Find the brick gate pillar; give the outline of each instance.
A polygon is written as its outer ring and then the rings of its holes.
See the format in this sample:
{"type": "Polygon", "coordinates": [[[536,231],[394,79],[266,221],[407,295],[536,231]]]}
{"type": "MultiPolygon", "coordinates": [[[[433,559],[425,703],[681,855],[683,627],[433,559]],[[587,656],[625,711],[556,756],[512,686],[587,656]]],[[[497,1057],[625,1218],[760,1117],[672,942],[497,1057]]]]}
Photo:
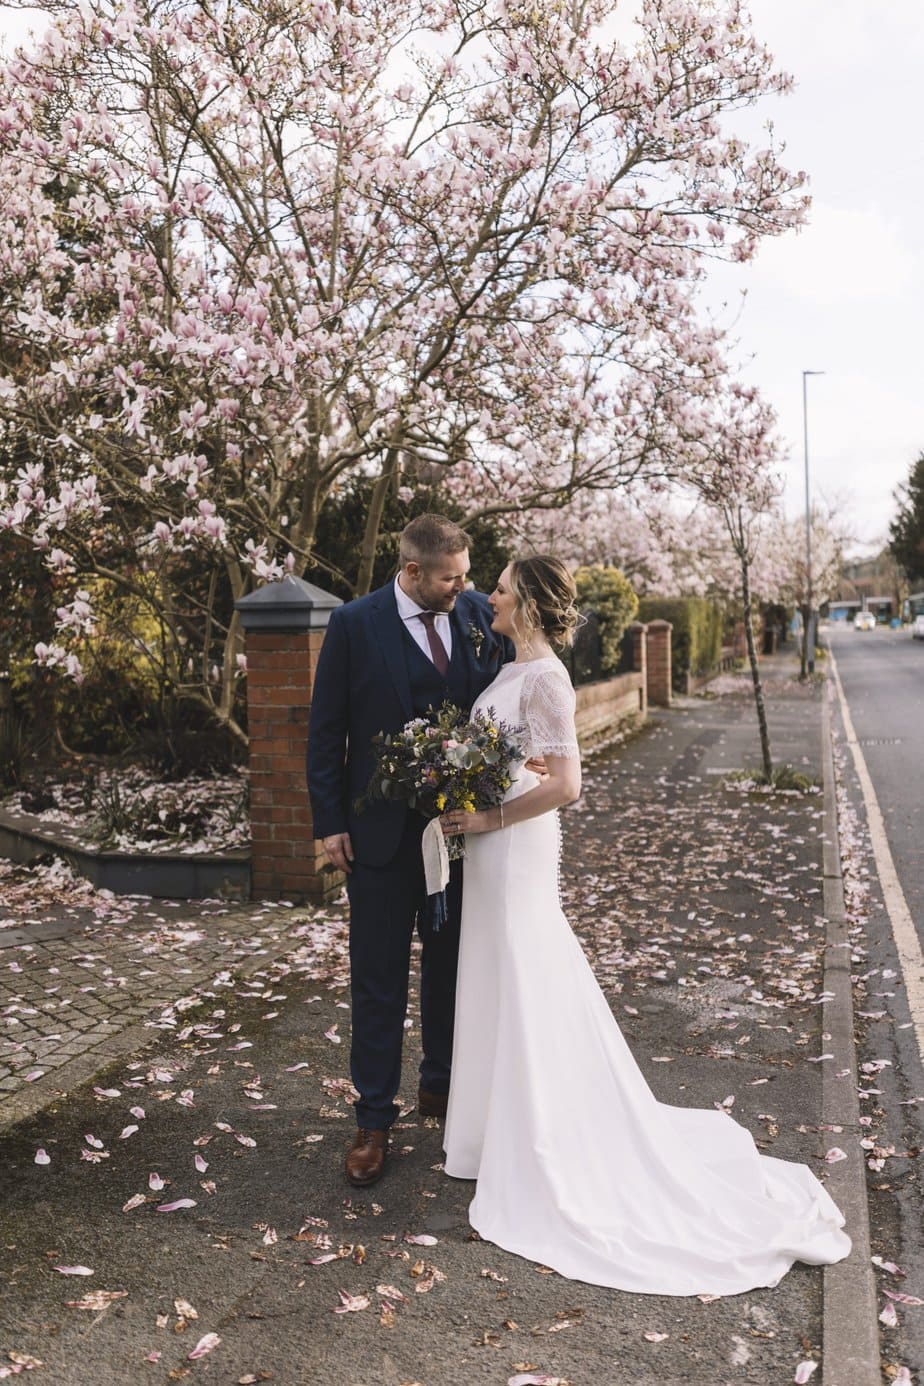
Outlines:
{"type": "Polygon", "coordinates": [[[643,717],[647,716],[648,692],[648,661],[647,652],[648,642],[647,637],[648,625],[639,621],[633,621],[627,626],[624,640],[628,648],[632,671],[641,674],[641,702],[640,711],[643,717]]]}
{"type": "Polygon", "coordinates": [[[670,622],[658,619],[647,623],[647,679],[648,701],[657,706],[670,706],[672,697],[671,639],[672,626],[670,622]]]}
{"type": "Polygon", "coordinates": [[[323,868],[326,860],[319,843],[315,843],[305,777],[308,719],[315,667],[331,611],[341,604],[340,599],[291,574],[281,581],[269,583],[236,602],[246,636],[251,822],[251,893],[254,898],[328,899],[339,893],[343,874],[323,868]]]}

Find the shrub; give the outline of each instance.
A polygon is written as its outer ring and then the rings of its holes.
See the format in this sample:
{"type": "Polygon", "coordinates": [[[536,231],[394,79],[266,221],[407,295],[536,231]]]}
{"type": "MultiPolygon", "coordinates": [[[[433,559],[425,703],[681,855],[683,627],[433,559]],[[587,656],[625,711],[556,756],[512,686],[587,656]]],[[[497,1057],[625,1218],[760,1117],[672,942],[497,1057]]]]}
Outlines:
{"type": "Polygon", "coordinates": [[[713,670],[720,662],[724,619],[722,610],[719,606],[703,598],[644,598],[640,604],[639,617],[644,623],[662,619],[671,622],[672,684],[676,691],[685,691],[687,675],[697,676],[713,670]]]}
{"type": "Polygon", "coordinates": [[[601,565],[578,568],[575,574],[579,606],[584,610],[593,610],[598,617],[601,645],[601,672],[605,675],[612,675],[618,672],[622,657],[622,639],[628,625],[635,618],[639,605],[638,599],[630,583],[619,569],[601,565]]]}

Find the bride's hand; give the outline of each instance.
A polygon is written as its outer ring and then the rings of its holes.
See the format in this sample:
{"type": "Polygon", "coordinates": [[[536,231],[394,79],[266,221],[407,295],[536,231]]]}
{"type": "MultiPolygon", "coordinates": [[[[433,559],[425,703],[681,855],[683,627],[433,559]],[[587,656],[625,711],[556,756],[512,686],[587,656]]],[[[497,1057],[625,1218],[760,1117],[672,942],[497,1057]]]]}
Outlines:
{"type": "Polygon", "coordinates": [[[440,824],[445,836],[479,833],[495,830],[500,826],[498,808],[467,812],[458,809],[452,810],[441,816],[440,824]]]}

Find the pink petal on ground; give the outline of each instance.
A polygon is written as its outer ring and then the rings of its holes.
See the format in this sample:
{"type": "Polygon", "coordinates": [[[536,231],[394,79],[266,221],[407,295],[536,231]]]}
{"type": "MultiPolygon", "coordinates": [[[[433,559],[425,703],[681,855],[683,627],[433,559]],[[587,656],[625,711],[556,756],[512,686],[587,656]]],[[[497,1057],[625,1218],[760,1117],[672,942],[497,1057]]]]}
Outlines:
{"type": "Polygon", "coordinates": [[[313,1266],[317,1266],[328,1263],[335,1260],[342,1259],[335,1253],[326,1253],[316,1258],[310,1259],[307,1263],[313,1266]]]}
{"type": "Polygon", "coordinates": [[[63,1266],[59,1265],[52,1268],[64,1275],[91,1276],[95,1273],[92,1269],[81,1265],[73,1266],[63,1266]]]}
{"type": "Polygon", "coordinates": [[[155,1211],[167,1213],[182,1209],[191,1208],[197,1206],[196,1201],[188,1198],[183,1198],[157,1206],[155,1211]]]}
{"type": "Polygon", "coordinates": [[[39,1148],[36,1152],[34,1159],[34,1163],[41,1165],[47,1165],[51,1163],[50,1157],[47,1153],[44,1148],[39,1148]]]}
{"type": "Polygon", "coordinates": [[[872,1263],[882,1270],[900,1278],[905,1278],[906,1272],[894,1262],[884,1260],[881,1256],[871,1256],[872,1263]]]}
{"type": "Polygon", "coordinates": [[[194,1158],[195,1169],[200,1173],[205,1173],[209,1167],[208,1163],[201,1155],[197,1153],[194,1158]]]}
{"type": "Polygon", "coordinates": [[[438,1238],[429,1234],[418,1234],[420,1235],[405,1234],[404,1241],[409,1244],[425,1246],[434,1246],[438,1244],[438,1238]]]}
{"type": "Polygon", "coordinates": [[[363,1295],[353,1296],[343,1290],[339,1290],[340,1304],[333,1309],[333,1312],[339,1314],[351,1312],[357,1312],[368,1307],[370,1303],[368,1296],[363,1295]]]}
{"type": "Polygon", "coordinates": [[[122,1212],[126,1213],[146,1203],[146,1196],[139,1193],[130,1197],[122,1207],[122,1212]]]}
{"type": "Polygon", "coordinates": [[[148,1362],[155,1363],[160,1361],[162,1354],[161,1350],[153,1350],[143,1359],[148,1362]]]}
{"type": "Polygon", "coordinates": [[[796,1386],[805,1386],[818,1367],[818,1361],[804,1360],[798,1364],[793,1380],[796,1386]]]}
{"type": "Polygon", "coordinates": [[[206,1355],[214,1349],[221,1342],[221,1338],[214,1332],[205,1335],[200,1339],[196,1346],[188,1355],[188,1360],[196,1360],[206,1355]]]}
{"type": "Polygon", "coordinates": [[[138,1124],[131,1124],[124,1127],[120,1133],[119,1138],[121,1141],[129,1138],[139,1130],[138,1124]]]}
{"type": "Polygon", "coordinates": [[[845,1160],[849,1157],[843,1150],[837,1147],[832,1147],[825,1154],[824,1159],[826,1163],[831,1164],[845,1160]]]}
{"type": "Polygon", "coordinates": [[[99,1150],[104,1149],[104,1142],[100,1140],[91,1134],[87,1133],[84,1138],[86,1143],[94,1149],[99,1150]]]}
{"type": "Polygon", "coordinates": [[[558,1377],[554,1377],[547,1374],[522,1373],[508,1378],[507,1386],[565,1386],[565,1379],[558,1377]]]}
{"type": "Polygon", "coordinates": [[[406,1297],[398,1288],[387,1284],[381,1284],[376,1286],[376,1293],[381,1296],[390,1300],[399,1301],[404,1301],[406,1297]]]}
{"type": "Polygon", "coordinates": [[[98,1096],[108,1098],[115,1098],[121,1096],[121,1092],[119,1089],[111,1088],[105,1089],[98,1087],[94,1087],[93,1091],[98,1096]]]}
{"type": "Polygon", "coordinates": [[[337,1025],[335,1025],[328,1030],[324,1032],[324,1035],[331,1043],[338,1044],[342,1043],[341,1038],[337,1033],[337,1025]]]}
{"type": "Polygon", "coordinates": [[[30,1083],[36,1081],[43,1076],[45,1071],[40,1069],[36,1069],[25,1075],[23,1081],[30,1083]]]}
{"type": "Polygon", "coordinates": [[[151,1190],[156,1192],[162,1190],[165,1186],[165,1182],[158,1173],[154,1172],[149,1175],[148,1183],[151,1190]]]}
{"type": "Polygon", "coordinates": [[[642,1334],[643,1338],[647,1341],[655,1343],[666,1340],[669,1336],[669,1334],[660,1332],[649,1331],[642,1334]]]}
{"type": "Polygon", "coordinates": [[[893,1379],[893,1386],[913,1386],[913,1379],[907,1366],[903,1365],[899,1367],[897,1372],[893,1379]]]}
{"type": "Polygon", "coordinates": [[[301,1062],[286,1068],[282,1071],[289,1072],[296,1072],[303,1069],[309,1068],[311,1066],[306,1062],[301,1062]]]}
{"type": "Polygon", "coordinates": [[[889,1299],[906,1305],[915,1306],[921,1306],[924,1302],[921,1298],[900,1292],[892,1291],[883,1287],[882,1291],[889,1299]]]}
{"type": "Polygon", "coordinates": [[[885,1305],[882,1311],[879,1315],[879,1321],[888,1327],[893,1328],[898,1326],[898,1318],[894,1304],[890,1302],[885,1305]]]}
{"type": "Polygon", "coordinates": [[[256,1140],[246,1135],[235,1133],[235,1139],[241,1144],[246,1147],[256,1147],[257,1143],[256,1140]]]}
{"type": "Polygon", "coordinates": [[[139,1106],[134,1106],[129,1109],[132,1116],[139,1120],[145,1119],[145,1110],[139,1106]]]}
{"type": "Polygon", "coordinates": [[[278,1235],[275,1228],[269,1227],[264,1234],[262,1240],[263,1245],[275,1245],[278,1241],[278,1235]]]}

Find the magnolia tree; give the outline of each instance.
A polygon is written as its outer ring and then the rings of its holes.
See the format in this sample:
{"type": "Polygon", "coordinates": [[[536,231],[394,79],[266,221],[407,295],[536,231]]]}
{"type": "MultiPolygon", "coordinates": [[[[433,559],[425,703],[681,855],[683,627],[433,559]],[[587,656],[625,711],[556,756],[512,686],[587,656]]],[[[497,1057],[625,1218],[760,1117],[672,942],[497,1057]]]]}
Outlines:
{"type": "Polygon", "coordinates": [[[696,319],[695,286],[710,256],[747,260],[761,240],[803,219],[802,176],[785,171],[771,142],[756,150],[734,135],[735,111],[787,86],[735,0],[644,0],[632,33],[616,36],[616,1],[506,3],[502,0],[281,0],[275,4],[44,0],[50,26],[34,51],[18,53],[0,76],[0,438],[8,465],[0,523],[34,540],[59,578],[58,634],[38,655],[79,675],[79,641],[92,637],[96,592],[118,584],[149,612],[148,654],[164,683],[202,701],[234,731],[234,683],[243,647],[232,603],[255,583],[324,563],[313,544],[320,507],[357,472],[375,481],[359,553],[358,591],[368,586],[384,501],[390,491],[443,477],[470,516],[558,506],[580,491],[681,474],[691,462],[686,440],[707,433],[724,383],[720,334],[696,319]]]}

